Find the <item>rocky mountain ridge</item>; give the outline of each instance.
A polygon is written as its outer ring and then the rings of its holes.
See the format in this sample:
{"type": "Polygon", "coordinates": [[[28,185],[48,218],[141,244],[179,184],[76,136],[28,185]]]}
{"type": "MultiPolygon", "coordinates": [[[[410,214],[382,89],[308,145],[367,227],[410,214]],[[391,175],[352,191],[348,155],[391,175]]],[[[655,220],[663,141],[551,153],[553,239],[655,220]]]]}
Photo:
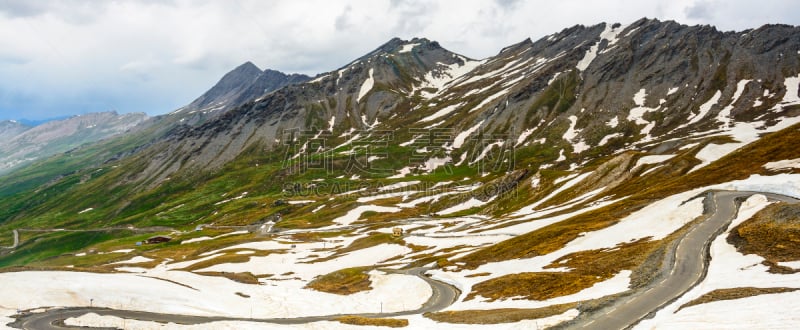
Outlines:
{"type": "MultiPolygon", "coordinates": [[[[478,61],[444,50],[438,43],[423,39],[404,41],[396,38],[340,69],[323,74],[306,83],[288,86],[233,108],[215,120],[193,128],[186,127],[165,140],[163,155],[195,155],[191,164],[200,168],[217,168],[237,157],[242,151],[258,143],[280,147],[283,131],[326,132],[333,138],[362,131],[394,130],[398,128],[447,129],[453,132],[447,154],[454,163],[465,162],[469,153],[482,154],[472,143],[479,135],[507,137],[515,146],[552,149],[544,163],[566,168],[634,146],[646,149],[677,138],[721,133],[738,122],[762,121],[767,128],[785,117],[796,117],[798,109],[792,105],[799,69],[797,27],[770,25],[742,32],[721,32],[709,26],[693,26],[644,19],[625,26],[617,24],[572,27],[534,42],[527,40],[506,48],[495,56],[478,61]]],[[[162,179],[191,163],[152,163],[148,172],[159,172],[162,179]]],[[[414,138],[406,131],[395,137],[408,141],[414,138]]],[[[159,159],[181,159],[185,157],[151,157],[159,159]]]]}

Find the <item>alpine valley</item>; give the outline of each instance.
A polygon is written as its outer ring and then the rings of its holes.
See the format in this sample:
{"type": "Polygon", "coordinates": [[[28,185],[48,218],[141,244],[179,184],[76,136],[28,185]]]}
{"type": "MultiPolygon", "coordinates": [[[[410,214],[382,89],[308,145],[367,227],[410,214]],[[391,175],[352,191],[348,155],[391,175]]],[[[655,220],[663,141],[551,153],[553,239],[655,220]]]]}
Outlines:
{"type": "Polygon", "coordinates": [[[642,19],[628,25],[607,23],[571,27],[537,40],[525,40],[485,59],[472,59],[425,38],[391,40],[341,68],[312,77],[261,69],[249,61],[234,69],[198,99],[164,116],[107,113],[78,116],[31,127],[11,121],[0,124],[0,284],[0,323],[11,328],[48,329],[83,326],[120,328],[233,329],[253,328],[322,329],[381,326],[435,329],[518,328],[662,329],[793,328],[800,326],[800,105],[800,27],[773,24],[738,32],[720,32],[716,28],[642,19]]]}

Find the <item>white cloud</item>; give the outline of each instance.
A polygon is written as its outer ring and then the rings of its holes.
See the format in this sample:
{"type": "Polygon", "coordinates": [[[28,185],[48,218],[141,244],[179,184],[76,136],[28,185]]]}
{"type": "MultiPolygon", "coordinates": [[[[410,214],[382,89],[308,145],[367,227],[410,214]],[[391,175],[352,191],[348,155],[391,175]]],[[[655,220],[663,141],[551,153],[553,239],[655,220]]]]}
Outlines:
{"type": "Polygon", "coordinates": [[[530,37],[534,40],[576,24],[592,25],[604,21],[628,23],[642,17],[670,19],[689,24],[713,24],[724,30],[752,28],[767,23],[800,24],[792,1],[749,2],[745,1],[679,0],[647,2],[635,0],[594,1],[568,0],[546,2],[506,0],[453,0],[432,2],[415,0],[263,1],[118,1],[112,2],[0,0],[0,77],[0,118],[37,118],[68,113],[109,110],[163,113],[185,104],[208,88],[227,71],[249,59],[261,67],[313,75],[335,69],[368,52],[394,37],[408,38],[419,36],[438,41],[446,48],[473,58],[481,58],[495,54],[503,47],[530,37]]]}

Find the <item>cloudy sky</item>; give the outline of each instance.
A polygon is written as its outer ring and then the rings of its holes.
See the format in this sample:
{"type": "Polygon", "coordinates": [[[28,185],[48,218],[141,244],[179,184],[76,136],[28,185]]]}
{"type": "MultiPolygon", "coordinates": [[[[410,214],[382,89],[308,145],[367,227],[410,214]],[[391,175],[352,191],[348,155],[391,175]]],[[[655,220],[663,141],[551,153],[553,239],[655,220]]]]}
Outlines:
{"type": "Polygon", "coordinates": [[[438,41],[443,47],[472,58],[481,58],[495,54],[503,47],[530,37],[534,40],[576,24],[591,25],[606,21],[628,23],[642,17],[674,20],[686,24],[712,24],[723,30],[741,30],[769,23],[800,25],[800,13],[794,0],[763,0],[757,1],[727,0],[616,0],[600,1],[566,0],[527,1],[523,0],[457,0],[435,1],[398,0],[314,0],[270,1],[242,0],[196,1],[185,0],[55,1],[0,0],[0,119],[40,119],[99,111],[144,112],[153,115],[166,113],[188,103],[211,86],[227,71],[248,60],[263,68],[313,75],[335,69],[368,52],[395,36],[407,39],[418,36],[438,41]]]}

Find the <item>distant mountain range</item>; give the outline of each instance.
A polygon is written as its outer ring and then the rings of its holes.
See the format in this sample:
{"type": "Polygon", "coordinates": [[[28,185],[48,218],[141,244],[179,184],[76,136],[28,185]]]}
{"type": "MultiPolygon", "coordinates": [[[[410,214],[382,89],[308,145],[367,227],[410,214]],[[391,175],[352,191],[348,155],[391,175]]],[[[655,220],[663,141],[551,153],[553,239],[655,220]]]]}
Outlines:
{"type": "MultiPolygon", "coordinates": [[[[42,120],[12,120],[0,121],[0,137],[4,143],[0,144],[0,175],[22,165],[73,149],[82,145],[94,143],[126,132],[140,124],[145,126],[153,124],[145,114],[138,113],[119,115],[113,112],[93,113],[78,116],[54,118],[42,120]]],[[[246,62],[227,74],[213,87],[190,104],[176,111],[186,116],[181,119],[204,120],[215,115],[266,93],[289,85],[309,81],[310,77],[299,74],[286,74],[272,70],[261,70],[250,62],[246,62]]]]}
{"type": "Polygon", "coordinates": [[[53,121],[61,120],[69,118],[71,116],[57,116],[59,117],[55,117],[42,119],[31,120],[33,119],[17,119],[12,121],[17,122],[27,126],[37,126],[48,122],[53,121]]]}
{"type": "Polygon", "coordinates": [[[10,170],[28,163],[71,150],[82,145],[92,143],[124,133],[145,121],[148,117],[142,113],[137,113],[120,115],[114,112],[107,112],[103,113],[94,113],[66,118],[66,119],[46,121],[37,125],[29,125],[15,121],[0,121],[0,137],[3,141],[0,145],[0,174],[10,170]]]}

